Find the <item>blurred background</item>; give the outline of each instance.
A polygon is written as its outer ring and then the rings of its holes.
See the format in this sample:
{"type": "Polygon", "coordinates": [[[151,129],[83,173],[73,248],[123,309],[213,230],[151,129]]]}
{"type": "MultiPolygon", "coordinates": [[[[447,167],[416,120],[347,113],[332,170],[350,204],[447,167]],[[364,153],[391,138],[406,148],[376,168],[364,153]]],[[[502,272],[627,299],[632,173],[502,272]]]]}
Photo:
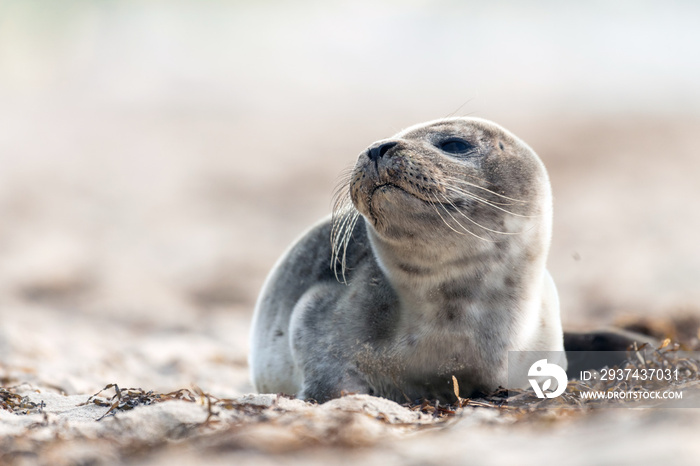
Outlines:
{"type": "Polygon", "coordinates": [[[70,392],[97,389],[116,378],[127,384],[173,387],[192,382],[237,393],[249,390],[246,373],[247,331],[255,299],[266,275],[284,249],[312,223],[330,212],[332,193],[339,175],[367,145],[414,123],[452,115],[472,115],[495,120],[529,143],[548,166],[555,196],[554,238],[548,265],[560,290],[564,326],[570,328],[606,326],[630,316],[700,315],[700,207],[700,85],[700,3],[692,1],[559,2],[555,1],[300,1],[0,1],[0,368],[5,377],[36,378],[70,392]]]}

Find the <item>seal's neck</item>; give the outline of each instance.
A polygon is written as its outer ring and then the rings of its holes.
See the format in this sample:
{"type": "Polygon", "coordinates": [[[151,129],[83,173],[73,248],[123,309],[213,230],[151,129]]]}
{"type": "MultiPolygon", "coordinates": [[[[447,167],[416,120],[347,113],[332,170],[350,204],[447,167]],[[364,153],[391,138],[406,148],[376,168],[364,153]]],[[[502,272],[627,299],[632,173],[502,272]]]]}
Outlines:
{"type": "Polygon", "coordinates": [[[448,281],[476,272],[475,268],[477,264],[492,260],[493,250],[493,245],[469,241],[455,241],[451,238],[447,237],[428,243],[417,240],[388,241],[383,238],[366,222],[368,226],[368,233],[374,254],[381,269],[388,280],[395,287],[411,294],[426,291],[448,281]]]}
{"type": "Polygon", "coordinates": [[[391,242],[385,240],[368,225],[368,234],[375,257],[386,278],[404,302],[402,307],[424,315],[442,312],[446,309],[454,309],[457,313],[474,312],[498,308],[527,307],[526,302],[532,301],[539,289],[547,253],[548,232],[534,228],[521,235],[507,237],[500,241],[490,242],[468,237],[441,236],[439,241],[422,244],[416,241],[391,242]]]}

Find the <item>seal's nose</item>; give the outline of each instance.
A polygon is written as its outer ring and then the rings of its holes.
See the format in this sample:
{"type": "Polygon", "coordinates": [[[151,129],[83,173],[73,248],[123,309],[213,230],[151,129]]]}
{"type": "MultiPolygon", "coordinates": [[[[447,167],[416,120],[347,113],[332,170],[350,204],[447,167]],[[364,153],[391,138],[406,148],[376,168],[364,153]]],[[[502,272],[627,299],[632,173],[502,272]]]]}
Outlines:
{"type": "Polygon", "coordinates": [[[387,151],[398,144],[395,142],[387,142],[371,148],[368,151],[368,156],[371,161],[375,161],[384,156],[387,151]]]}

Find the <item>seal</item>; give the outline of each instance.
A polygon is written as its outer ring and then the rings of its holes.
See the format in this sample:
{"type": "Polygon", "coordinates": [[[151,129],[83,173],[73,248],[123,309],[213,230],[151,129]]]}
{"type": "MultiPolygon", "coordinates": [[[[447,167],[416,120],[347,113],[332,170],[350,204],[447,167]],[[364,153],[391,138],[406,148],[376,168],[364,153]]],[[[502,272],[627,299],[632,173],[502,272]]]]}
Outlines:
{"type": "Polygon", "coordinates": [[[548,175],[541,160],[529,146],[499,125],[483,119],[457,117],[415,125],[363,151],[337,199],[333,215],[309,229],[279,260],[266,280],[256,306],[252,326],[250,362],[253,385],[258,392],[283,393],[321,402],[352,392],[377,395],[400,402],[428,399],[455,402],[452,377],[456,377],[462,396],[489,392],[508,385],[507,361],[509,351],[561,352],[562,357],[555,362],[566,369],[558,296],[554,282],[545,267],[551,237],[552,197],[548,175]]]}

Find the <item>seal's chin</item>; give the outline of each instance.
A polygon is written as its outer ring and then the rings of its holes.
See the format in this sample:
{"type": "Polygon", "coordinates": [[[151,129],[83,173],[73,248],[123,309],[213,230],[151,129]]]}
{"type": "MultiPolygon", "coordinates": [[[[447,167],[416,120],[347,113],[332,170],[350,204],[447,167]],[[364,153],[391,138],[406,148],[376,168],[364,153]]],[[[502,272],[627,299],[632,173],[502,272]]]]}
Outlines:
{"type": "Polygon", "coordinates": [[[396,185],[389,183],[385,183],[376,186],[370,193],[370,202],[371,202],[376,193],[382,194],[386,194],[391,192],[397,190],[407,195],[412,196],[407,191],[396,185]]]}
{"type": "Polygon", "coordinates": [[[384,212],[389,208],[404,210],[412,204],[420,205],[426,202],[396,185],[387,183],[376,186],[371,192],[369,196],[369,211],[374,215],[380,212],[384,212]],[[404,205],[408,202],[409,206],[404,205]]]}
{"type": "Polygon", "coordinates": [[[424,215],[428,212],[434,211],[434,208],[426,201],[405,190],[398,186],[391,184],[383,184],[374,188],[370,194],[368,205],[372,224],[376,227],[394,225],[405,222],[415,215],[424,215]]]}

